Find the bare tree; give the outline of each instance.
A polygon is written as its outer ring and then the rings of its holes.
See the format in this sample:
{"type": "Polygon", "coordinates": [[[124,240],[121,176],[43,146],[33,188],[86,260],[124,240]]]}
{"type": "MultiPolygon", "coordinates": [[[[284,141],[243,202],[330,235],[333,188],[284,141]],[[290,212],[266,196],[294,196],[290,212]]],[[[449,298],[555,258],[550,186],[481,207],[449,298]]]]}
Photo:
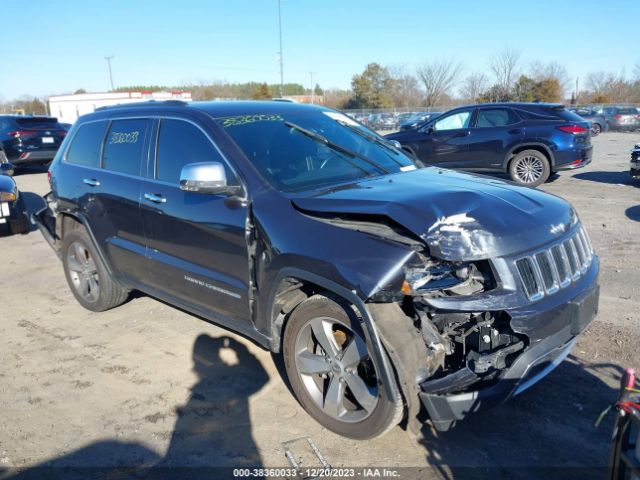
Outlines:
{"type": "Polygon", "coordinates": [[[613,79],[611,74],[601,70],[602,71],[592,72],[589,73],[586,80],[588,88],[597,94],[601,94],[607,89],[607,85],[610,84],[613,79]]]}
{"type": "Polygon", "coordinates": [[[518,75],[518,67],[521,55],[520,51],[509,47],[505,47],[491,57],[490,64],[490,69],[494,75],[497,88],[498,87],[499,93],[504,99],[508,99],[513,85],[518,75]]]}
{"type": "Polygon", "coordinates": [[[466,77],[460,89],[460,94],[462,98],[472,103],[476,103],[481,94],[488,88],[488,78],[485,74],[475,72],[466,77]]]}
{"type": "Polygon", "coordinates": [[[640,82],[640,59],[635,65],[634,67],[633,74],[634,79],[638,82],[640,82]]]}
{"type": "Polygon", "coordinates": [[[462,65],[451,60],[436,60],[431,62],[427,62],[417,67],[416,70],[418,77],[422,82],[425,90],[425,102],[426,106],[431,107],[436,106],[441,98],[455,85],[462,70],[462,65]]]}
{"type": "Polygon", "coordinates": [[[398,107],[409,108],[420,105],[422,100],[422,93],[419,87],[418,81],[414,75],[410,74],[405,65],[397,65],[388,67],[393,83],[391,95],[394,106],[398,107]]]}

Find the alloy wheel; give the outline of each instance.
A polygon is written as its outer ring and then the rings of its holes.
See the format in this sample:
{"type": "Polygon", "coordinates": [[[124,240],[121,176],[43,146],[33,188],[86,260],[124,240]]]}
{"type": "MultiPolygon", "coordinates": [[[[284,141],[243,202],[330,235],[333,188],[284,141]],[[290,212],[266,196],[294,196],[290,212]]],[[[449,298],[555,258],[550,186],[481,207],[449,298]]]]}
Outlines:
{"type": "Polygon", "coordinates": [[[90,251],[80,242],[73,242],[67,250],[67,264],[73,285],[77,292],[88,302],[97,302],[100,292],[100,285],[97,267],[95,262],[91,255],[90,251]]]}
{"type": "Polygon", "coordinates": [[[519,181],[528,184],[534,183],[542,177],[544,170],[544,165],[540,159],[532,155],[520,158],[515,166],[515,174],[519,181]]]}
{"type": "Polygon", "coordinates": [[[348,326],[336,319],[328,317],[313,318],[300,330],[295,343],[295,364],[305,389],[318,407],[327,415],[339,421],[350,423],[359,422],[367,418],[375,409],[378,402],[378,386],[377,375],[363,338],[348,326]]]}

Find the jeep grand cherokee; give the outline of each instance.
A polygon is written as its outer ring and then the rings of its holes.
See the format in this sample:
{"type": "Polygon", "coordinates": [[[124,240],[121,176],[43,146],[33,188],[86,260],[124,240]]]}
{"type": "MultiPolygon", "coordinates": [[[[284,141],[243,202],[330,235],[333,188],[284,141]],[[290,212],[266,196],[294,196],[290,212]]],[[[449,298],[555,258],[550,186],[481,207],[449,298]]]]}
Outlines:
{"type": "Polygon", "coordinates": [[[556,196],[499,181],[431,167],[421,168],[406,154],[341,113],[326,108],[281,102],[184,103],[164,102],[104,108],[77,120],[50,168],[49,206],[35,215],[36,222],[61,259],[69,287],[80,304],[95,312],[121,305],[134,288],[245,335],[271,351],[281,353],[293,391],[306,411],[324,426],[340,434],[359,439],[381,435],[405,417],[414,422],[423,405],[437,429],[445,430],[470,412],[522,392],[553,369],[570,351],[577,336],[596,315],[598,262],[586,232],[571,206],[556,196]]]}

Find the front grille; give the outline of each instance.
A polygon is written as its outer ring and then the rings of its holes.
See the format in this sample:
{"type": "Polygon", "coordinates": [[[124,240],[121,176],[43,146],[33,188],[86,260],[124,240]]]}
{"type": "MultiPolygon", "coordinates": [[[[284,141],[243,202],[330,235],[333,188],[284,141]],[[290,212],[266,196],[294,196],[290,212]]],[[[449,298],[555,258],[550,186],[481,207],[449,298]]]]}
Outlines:
{"type": "Polygon", "coordinates": [[[527,296],[534,301],[538,300],[568,286],[571,282],[576,281],[587,271],[593,259],[593,250],[588,235],[581,225],[571,237],[548,248],[516,260],[515,265],[527,296]]]}

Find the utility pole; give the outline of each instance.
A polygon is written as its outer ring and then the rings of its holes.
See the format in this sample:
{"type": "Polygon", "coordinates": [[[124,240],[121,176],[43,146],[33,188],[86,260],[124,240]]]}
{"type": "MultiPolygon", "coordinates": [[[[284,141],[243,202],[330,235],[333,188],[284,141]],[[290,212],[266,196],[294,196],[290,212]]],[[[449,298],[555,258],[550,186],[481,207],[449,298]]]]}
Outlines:
{"type": "Polygon", "coordinates": [[[315,72],[309,72],[310,76],[310,81],[311,99],[311,104],[314,104],[314,89],[313,76],[315,72]]]}
{"type": "Polygon", "coordinates": [[[575,95],[575,100],[577,106],[579,103],[578,99],[579,95],[579,77],[576,77],[575,95]]]}
{"type": "Polygon", "coordinates": [[[109,75],[111,88],[112,92],[114,89],[113,77],[112,75],[111,60],[115,57],[112,55],[108,56],[106,56],[104,57],[108,64],[109,75]]]}
{"type": "Polygon", "coordinates": [[[278,11],[279,33],[279,53],[280,75],[280,98],[283,98],[284,94],[283,67],[283,60],[282,37],[282,33],[281,10],[281,6],[282,0],[278,0],[278,11]]]}

